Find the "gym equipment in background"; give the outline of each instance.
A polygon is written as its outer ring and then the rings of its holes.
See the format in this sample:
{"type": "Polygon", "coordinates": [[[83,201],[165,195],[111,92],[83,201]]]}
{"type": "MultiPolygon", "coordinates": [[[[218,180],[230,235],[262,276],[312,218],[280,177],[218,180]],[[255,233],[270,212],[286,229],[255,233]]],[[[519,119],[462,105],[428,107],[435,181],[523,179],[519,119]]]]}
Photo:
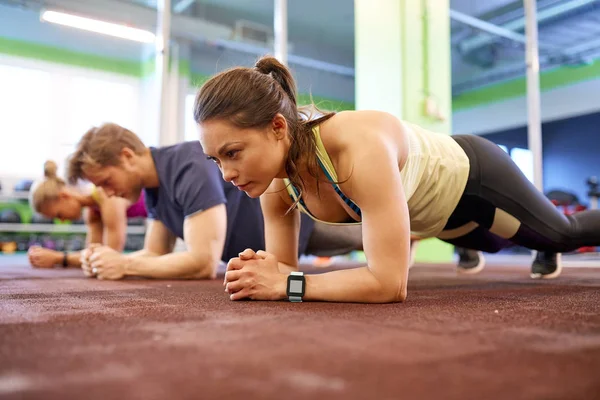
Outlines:
{"type": "Polygon", "coordinates": [[[61,238],[56,238],[58,239],[54,239],[54,242],[55,250],[60,251],[64,251],[65,249],[66,243],[65,239],[61,238]]]}
{"type": "Polygon", "coordinates": [[[20,235],[15,238],[15,239],[17,247],[17,251],[21,252],[25,252],[28,251],[29,247],[29,240],[26,236],[20,235]]]}
{"type": "Polygon", "coordinates": [[[42,242],[38,235],[34,235],[36,234],[30,236],[28,244],[28,248],[35,246],[39,246],[40,247],[42,246],[42,242]]]}
{"type": "Polygon", "coordinates": [[[30,189],[33,183],[33,180],[25,179],[24,179],[17,182],[14,187],[14,191],[19,192],[29,192],[30,189]]]}
{"type": "Polygon", "coordinates": [[[53,250],[56,250],[55,242],[54,241],[49,235],[45,235],[42,240],[42,247],[53,250]]]}
{"type": "Polygon", "coordinates": [[[34,213],[32,216],[31,223],[36,224],[53,224],[53,219],[47,218],[40,214],[34,213]]]}
{"type": "Polygon", "coordinates": [[[5,209],[0,212],[0,222],[5,223],[21,223],[21,215],[16,210],[8,208],[9,209],[5,209]]]}
{"type": "Polygon", "coordinates": [[[17,249],[17,245],[16,242],[12,241],[8,242],[2,242],[2,252],[6,254],[11,254],[15,253],[17,249]]]}
{"type": "Polygon", "coordinates": [[[144,236],[142,235],[133,235],[131,234],[127,236],[127,237],[125,245],[125,250],[128,251],[137,251],[143,249],[144,245],[144,236]]]}
{"type": "Polygon", "coordinates": [[[141,226],[145,225],[146,218],[144,217],[136,217],[128,219],[128,225],[141,226]]]}
{"type": "Polygon", "coordinates": [[[600,197],[599,184],[598,180],[596,176],[592,176],[587,179],[586,183],[588,186],[588,196],[590,200],[590,209],[598,209],[598,198],[600,197]]]}
{"type": "MultiPolygon", "coordinates": [[[[554,190],[545,194],[552,202],[555,206],[561,209],[564,215],[571,215],[588,209],[588,207],[581,203],[578,197],[573,193],[561,190],[554,190]]],[[[586,246],[580,248],[575,251],[578,253],[589,253],[596,252],[596,248],[592,246],[586,246]]]]}
{"type": "Polygon", "coordinates": [[[78,251],[82,250],[85,246],[85,237],[79,236],[75,236],[65,242],[65,251],[78,251]]]}

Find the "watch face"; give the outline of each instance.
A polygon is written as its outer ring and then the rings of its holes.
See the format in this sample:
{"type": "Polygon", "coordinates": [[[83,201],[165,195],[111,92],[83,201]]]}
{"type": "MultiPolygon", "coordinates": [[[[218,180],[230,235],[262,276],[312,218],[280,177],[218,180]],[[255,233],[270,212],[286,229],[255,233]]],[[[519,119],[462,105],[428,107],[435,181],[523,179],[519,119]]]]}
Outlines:
{"type": "Polygon", "coordinates": [[[299,280],[291,280],[290,282],[289,289],[290,293],[297,294],[302,294],[303,282],[299,280]]]}
{"type": "Polygon", "coordinates": [[[305,288],[305,277],[301,276],[289,275],[287,285],[287,295],[298,296],[304,296],[305,288]]]}

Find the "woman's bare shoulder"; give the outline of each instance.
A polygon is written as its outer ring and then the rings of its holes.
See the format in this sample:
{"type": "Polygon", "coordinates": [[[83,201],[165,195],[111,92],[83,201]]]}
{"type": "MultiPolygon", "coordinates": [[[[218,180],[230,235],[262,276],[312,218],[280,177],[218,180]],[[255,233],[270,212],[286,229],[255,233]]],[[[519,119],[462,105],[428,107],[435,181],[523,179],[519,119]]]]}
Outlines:
{"type": "Polygon", "coordinates": [[[331,118],[327,120],[324,124],[329,122],[332,124],[357,124],[361,125],[364,124],[378,126],[382,124],[400,124],[401,122],[399,118],[390,113],[382,111],[372,110],[360,110],[358,111],[344,111],[337,113],[331,118]]]}
{"type": "Polygon", "coordinates": [[[404,126],[401,120],[395,116],[387,112],[368,110],[363,110],[359,111],[344,111],[323,122],[320,127],[322,140],[325,146],[329,151],[334,152],[341,150],[357,143],[376,142],[387,142],[391,138],[395,143],[404,131],[404,126]]]}

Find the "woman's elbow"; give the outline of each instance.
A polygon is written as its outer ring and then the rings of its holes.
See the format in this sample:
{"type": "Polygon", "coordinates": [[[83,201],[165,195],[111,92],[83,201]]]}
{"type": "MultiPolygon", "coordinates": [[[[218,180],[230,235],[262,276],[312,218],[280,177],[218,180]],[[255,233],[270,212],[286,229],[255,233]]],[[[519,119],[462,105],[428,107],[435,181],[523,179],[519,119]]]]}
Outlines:
{"type": "Polygon", "coordinates": [[[394,302],[405,302],[407,298],[407,289],[406,285],[404,285],[398,289],[396,293],[394,298],[394,302]]]}
{"type": "Polygon", "coordinates": [[[407,298],[407,286],[406,281],[399,279],[390,279],[385,282],[380,282],[378,293],[378,302],[385,303],[391,303],[404,302],[407,298]]]}

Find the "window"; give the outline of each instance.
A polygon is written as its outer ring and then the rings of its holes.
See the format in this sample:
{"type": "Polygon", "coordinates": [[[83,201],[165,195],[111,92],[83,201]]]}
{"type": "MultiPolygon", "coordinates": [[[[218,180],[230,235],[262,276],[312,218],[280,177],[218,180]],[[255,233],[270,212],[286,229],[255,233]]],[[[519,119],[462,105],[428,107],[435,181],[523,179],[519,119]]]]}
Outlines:
{"type": "Polygon", "coordinates": [[[130,84],[114,82],[105,80],[82,77],[76,77],[70,80],[69,90],[67,94],[69,102],[69,122],[66,133],[63,138],[63,143],[75,144],[88,129],[106,122],[112,122],[120,125],[139,135],[137,131],[137,97],[136,88],[130,84]]]}
{"type": "Polygon", "coordinates": [[[528,149],[518,148],[513,148],[510,153],[511,157],[516,164],[530,181],[533,182],[533,156],[532,152],[528,149]]]}
{"type": "Polygon", "coordinates": [[[106,122],[114,122],[124,126],[139,134],[140,114],[140,86],[136,78],[128,78],[41,62],[33,63],[10,59],[4,64],[0,64],[0,108],[6,111],[0,119],[0,130],[4,142],[0,147],[0,176],[35,179],[40,178],[43,170],[43,163],[47,160],[55,160],[59,166],[59,174],[63,175],[65,160],[81,137],[91,127],[106,122]]]}
{"type": "Polygon", "coordinates": [[[51,106],[54,100],[51,74],[40,71],[10,66],[0,65],[0,109],[4,111],[0,120],[0,130],[3,139],[0,148],[0,174],[14,176],[39,176],[43,170],[43,163],[49,155],[48,151],[54,139],[51,127],[56,117],[51,106]]]}

